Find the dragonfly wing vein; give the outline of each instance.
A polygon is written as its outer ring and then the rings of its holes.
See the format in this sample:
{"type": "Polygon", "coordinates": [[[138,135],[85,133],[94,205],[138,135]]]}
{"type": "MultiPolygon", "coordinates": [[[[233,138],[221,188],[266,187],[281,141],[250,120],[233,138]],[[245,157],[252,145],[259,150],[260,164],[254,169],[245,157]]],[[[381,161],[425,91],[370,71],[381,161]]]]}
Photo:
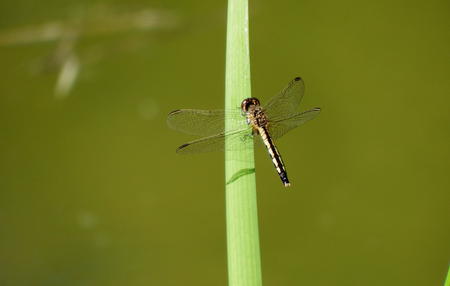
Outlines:
{"type": "Polygon", "coordinates": [[[225,127],[225,116],[230,116],[234,120],[238,120],[243,121],[242,117],[238,111],[234,112],[235,111],[212,110],[186,109],[174,110],[168,115],[167,122],[168,126],[175,130],[192,135],[205,136],[209,136],[223,132],[225,127]]]}
{"type": "Polygon", "coordinates": [[[299,106],[304,94],[304,84],[303,80],[299,76],[293,80],[277,95],[270,99],[264,107],[264,111],[269,119],[275,121],[280,120],[284,118],[288,118],[296,114],[299,110],[299,106]]]}
{"type": "Polygon", "coordinates": [[[314,119],[320,112],[320,108],[315,108],[310,110],[295,114],[289,118],[277,121],[271,121],[269,124],[269,133],[274,140],[281,137],[288,132],[293,129],[305,123],[310,120],[314,119]]]}
{"type": "Polygon", "coordinates": [[[202,138],[186,143],[177,148],[177,153],[182,154],[187,154],[200,153],[223,150],[225,149],[225,138],[230,141],[227,144],[227,150],[238,150],[244,148],[248,148],[249,140],[252,136],[251,130],[250,128],[246,128],[223,133],[225,132],[211,136],[202,138]]]}

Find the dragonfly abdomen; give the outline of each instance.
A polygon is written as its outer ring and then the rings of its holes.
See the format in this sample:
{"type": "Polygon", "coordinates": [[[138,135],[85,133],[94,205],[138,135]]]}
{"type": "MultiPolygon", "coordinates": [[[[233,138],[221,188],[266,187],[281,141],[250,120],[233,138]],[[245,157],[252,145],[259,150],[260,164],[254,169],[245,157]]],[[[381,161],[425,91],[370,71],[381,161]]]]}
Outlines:
{"type": "Polygon", "coordinates": [[[286,170],[280,154],[277,149],[273,142],[272,138],[271,138],[269,133],[266,128],[267,127],[259,127],[259,132],[266,147],[273,163],[280,177],[280,178],[284,185],[286,187],[290,186],[290,183],[288,179],[286,170]]]}

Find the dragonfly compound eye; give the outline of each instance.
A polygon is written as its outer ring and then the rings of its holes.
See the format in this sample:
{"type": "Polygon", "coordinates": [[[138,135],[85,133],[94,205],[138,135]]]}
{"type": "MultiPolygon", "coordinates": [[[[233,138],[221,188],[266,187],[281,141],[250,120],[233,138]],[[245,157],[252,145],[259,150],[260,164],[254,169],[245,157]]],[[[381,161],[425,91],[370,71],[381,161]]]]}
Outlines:
{"type": "Polygon", "coordinates": [[[248,112],[249,108],[252,106],[259,106],[260,104],[259,100],[256,98],[248,98],[244,100],[243,100],[241,104],[241,108],[244,112],[248,112]]]}

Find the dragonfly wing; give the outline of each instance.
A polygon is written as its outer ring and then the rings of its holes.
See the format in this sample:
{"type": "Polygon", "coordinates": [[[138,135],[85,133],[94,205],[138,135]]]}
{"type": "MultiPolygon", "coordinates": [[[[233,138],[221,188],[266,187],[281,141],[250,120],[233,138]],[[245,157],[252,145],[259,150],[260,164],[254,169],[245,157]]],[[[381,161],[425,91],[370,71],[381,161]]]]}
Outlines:
{"type": "Polygon", "coordinates": [[[167,119],[168,126],[175,130],[192,135],[205,136],[209,136],[223,132],[225,127],[225,116],[230,116],[234,120],[238,120],[242,122],[245,122],[239,111],[233,112],[235,111],[212,110],[184,109],[181,109],[170,112],[167,119]]]}
{"type": "Polygon", "coordinates": [[[298,113],[299,106],[304,94],[304,84],[303,80],[299,76],[289,83],[287,87],[283,89],[280,93],[268,101],[268,102],[264,107],[264,111],[267,116],[270,120],[276,121],[285,118],[289,118],[298,113]]]}
{"type": "Polygon", "coordinates": [[[238,150],[244,148],[248,148],[248,144],[253,144],[252,136],[252,132],[250,128],[243,129],[232,131],[198,139],[184,144],[177,148],[176,152],[180,154],[185,154],[200,153],[223,150],[225,149],[225,138],[230,141],[227,144],[227,150],[238,150]]]}
{"type": "Polygon", "coordinates": [[[298,113],[288,118],[282,120],[276,121],[270,121],[269,126],[269,133],[273,139],[279,138],[291,130],[301,125],[310,120],[314,119],[320,112],[320,108],[315,108],[304,112],[298,113]]]}

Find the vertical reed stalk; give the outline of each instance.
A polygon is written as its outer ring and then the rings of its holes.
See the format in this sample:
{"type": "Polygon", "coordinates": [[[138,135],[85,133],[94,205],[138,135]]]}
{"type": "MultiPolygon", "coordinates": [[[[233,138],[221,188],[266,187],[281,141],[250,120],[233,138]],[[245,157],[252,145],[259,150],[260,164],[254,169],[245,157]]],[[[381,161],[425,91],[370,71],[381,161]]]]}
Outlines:
{"type": "MultiPolygon", "coordinates": [[[[230,286],[262,286],[257,209],[256,188],[254,166],[253,140],[248,140],[247,147],[240,150],[230,150],[226,147],[225,158],[226,202],[227,239],[228,263],[228,277],[230,286]]],[[[225,108],[229,110],[238,108],[243,99],[251,97],[248,16],[248,0],[229,0],[228,5],[226,60],[225,108]]],[[[235,128],[235,121],[226,120],[225,127],[227,131],[235,128]]],[[[231,146],[231,139],[226,139],[225,146],[231,146]]]]}

